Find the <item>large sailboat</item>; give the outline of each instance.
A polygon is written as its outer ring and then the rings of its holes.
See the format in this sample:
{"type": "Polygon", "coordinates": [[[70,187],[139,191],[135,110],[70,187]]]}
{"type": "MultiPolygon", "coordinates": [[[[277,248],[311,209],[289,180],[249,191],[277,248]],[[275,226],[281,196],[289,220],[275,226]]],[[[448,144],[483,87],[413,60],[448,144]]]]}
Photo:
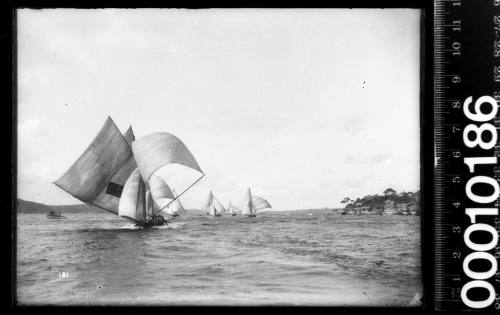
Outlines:
{"type": "Polygon", "coordinates": [[[244,215],[246,215],[249,217],[255,217],[258,211],[269,208],[272,208],[270,203],[265,199],[259,196],[253,195],[252,194],[250,188],[248,188],[245,198],[242,211],[240,212],[244,215]]]}
{"type": "MultiPolygon", "coordinates": [[[[166,224],[166,220],[159,213],[162,209],[157,205],[152,196],[151,184],[157,171],[167,165],[173,163],[180,164],[197,171],[203,175],[179,195],[181,195],[201,179],[204,175],[195,159],[183,142],[174,135],[164,132],[151,133],[136,140],[131,127],[123,135],[109,116],[104,125],[88,147],[76,161],[54,184],[81,201],[126,218],[143,227],[166,224]]],[[[168,190],[164,188],[160,195],[154,188],[158,198],[168,198],[174,201],[177,199],[165,183],[168,190]]]]}
{"type": "Polygon", "coordinates": [[[220,201],[213,194],[211,189],[208,196],[207,201],[203,207],[202,209],[204,210],[206,214],[213,216],[221,216],[226,213],[226,210],[220,201]]]}

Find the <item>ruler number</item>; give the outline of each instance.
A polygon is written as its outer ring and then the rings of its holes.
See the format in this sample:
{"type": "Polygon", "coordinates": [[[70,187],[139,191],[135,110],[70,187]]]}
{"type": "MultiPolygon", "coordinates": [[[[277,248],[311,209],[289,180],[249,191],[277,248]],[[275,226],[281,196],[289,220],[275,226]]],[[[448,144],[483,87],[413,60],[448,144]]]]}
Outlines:
{"type": "Polygon", "coordinates": [[[494,74],[493,78],[495,82],[500,82],[500,66],[494,66],[494,71],[493,69],[494,74]]]}
{"type": "Polygon", "coordinates": [[[475,165],[480,164],[497,164],[497,157],[495,156],[493,157],[472,157],[464,158],[464,162],[469,168],[470,173],[474,173],[474,171],[475,165]]]}
{"type": "MultiPolygon", "coordinates": [[[[467,125],[463,133],[463,140],[465,145],[470,148],[475,148],[478,144],[480,148],[487,150],[493,148],[496,144],[498,135],[495,126],[489,123],[484,123],[479,126],[472,124],[467,125]],[[483,136],[485,132],[489,133],[491,136],[488,142],[483,141],[483,136]],[[470,135],[474,135],[475,136],[471,139],[470,135]]],[[[498,106],[496,100],[490,96],[483,96],[478,98],[474,104],[474,113],[471,111],[469,106],[472,102],[472,97],[469,97],[465,100],[463,108],[465,116],[470,119],[477,122],[484,122],[493,119],[496,115],[498,111],[498,106]],[[491,111],[485,113],[483,104],[488,104],[487,108],[491,107],[491,111]]]]}
{"type": "Polygon", "coordinates": [[[488,150],[492,148],[496,145],[497,139],[497,134],[495,126],[489,123],[484,123],[479,126],[472,124],[467,125],[465,129],[464,128],[463,139],[464,143],[467,147],[472,148],[476,147],[477,145],[484,150],[488,150]],[[490,133],[492,138],[487,142],[483,142],[483,135],[485,131],[490,133]],[[472,139],[470,139],[470,135],[472,133],[476,136],[472,139]]]}
{"type": "Polygon", "coordinates": [[[452,182],[455,183],[460,183],[460,176],[455,176],[452,178],[452,182]]]}
{"type": "Polygon", "coordinates": [[[461,231],[461,227],[457,225],[453,226],[452,229],[453,233],[455,233],[459,234],[461,231]]]}
{"type": "Polygon", "coordinates": [[[451,46],[452,48],[452,55],[455,56],[460,56],[461,51],[460,50],[461,46],[460,42],[453,42],[451,46]]]}
{"type": "Polygon", "coordinates": [[[454,101],[450,104],[452,104],[452,108],[456,109],[460,109],[461,108],[461,104],[460,101],[454,101]]]}
{"type": "Polygon", "coordinates": [[[472,113],[469,108],[469,106],[472,102],[472,95],[465,100],[464,105],[464,113],[466,117],[470,119],[475,121],[484,122],[493,119],[496,115],[498,111],[498,106],[496,101],[493,97],[489,96],[483,96],[477,99],[474,105],[474,111],[477,113],[472,113]],[[483,104],[487,104],[491,105],[491,112],[485,114],[481,109],[483,104]]]}
{"type": "Polygon", "coordinates": [[[500,57],[500,41],[494,41],[494,48],[493,53],[494,57],[500,57]]]}
{"type": "Polygon", "coordinates": [[[461,82],[461,78],[460,75],[456,75],[452,76],[452,80],[451,78],[452,83],[457,84],[461,82]]]}

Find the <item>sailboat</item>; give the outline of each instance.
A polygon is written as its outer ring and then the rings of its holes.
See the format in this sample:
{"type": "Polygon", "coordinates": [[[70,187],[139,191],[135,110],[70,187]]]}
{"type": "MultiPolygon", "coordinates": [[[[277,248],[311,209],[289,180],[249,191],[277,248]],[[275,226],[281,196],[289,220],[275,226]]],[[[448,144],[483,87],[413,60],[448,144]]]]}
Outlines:
{"type": "Polygon", "coordinates": [[[172,189],[172,191],[174,195],[174,200],[167,208],[166,206],[165,212],[169,215],[173,217],[177,217],[181,214],[186,213],[186,211],[182,205],[179,198],[177,196],[174,189],[172,189]]]}
{"type": "MultiPolygon", "coordinates": [[[[131,126],[123,136],[109,115],[106,122],[92,142],[82,154],[74,163],[54,184],[81,201],[133,221],[136,225],[143,227],[166,224],[166,220],[159,213],[162,209],[155,204],[151,192],[151,179],[160,168],[173,163],[180,164],[200,172],[201,176],[185,190],[181,194],[188,190],[205,175],[191,153],[182,141],[175,136],[165,132],[152,133],[135,140],[131,126]]],[[[163,192],[161,197],[177,200],[169,188],[163,192]]]]}
{"type": "Polygon", "coordinates": [[[229,213],[233,216],[236,216],[237,214],[241,212],[242,211],[238,209],[232,205],[231,201],[230,201],[227,208],[229,213]]]}
{"type": "Polygon", "coordinates": [[[215,216],[219,216],[223,215],[226,211],[226,210],[220,201],[213,195],[212,190],[210,190],[209,193],[207,201],[205,204],[203,208],[208,215],[215,216]]]}
{"type": "Polygon", "coordinates": [[[257,211],[269,208],[272,208],[269,202],[265,199],[259,196],[254,195],[252,196],[250,189],[249,187],[245,196],[244,205],[242,210],[242,214],[246,215],[249,217],[255,217],[257,212],[257,211]]]}

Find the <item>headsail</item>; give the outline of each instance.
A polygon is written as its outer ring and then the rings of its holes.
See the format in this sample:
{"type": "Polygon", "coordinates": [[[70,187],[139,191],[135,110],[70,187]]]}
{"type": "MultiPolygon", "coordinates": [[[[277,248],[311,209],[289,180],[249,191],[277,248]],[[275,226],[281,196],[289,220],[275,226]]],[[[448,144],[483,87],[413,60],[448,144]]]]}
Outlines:
{"type": "Polygon", "coordinates": [[[257,211],[269,208],[272,208],[269,202],[265,199],[259,196],[254,195],[253,197],[252,195],[252,202],[253,208],[257,211]]]}
{"type": "Polygon", "coordinates": [[[128,144],[131,145],[132,142],[135,141],[135,136],[131,126],[127,129],[127,130],[123,135],[128,144]]]}
{"type": "Polygon", "coordinates": [[[186,213],[186,211],[182,205],[180,201],[180,198],[178,198],[176,193],[175,190],[172,190],[173,193],[175,197],[175,200],[171,206],[174,214],[186,213]]]}
{"type": "Polygon", "coordinates": [[[224,214],[226,211],[226,210],[220,201],[214,195],[213,197],[213,207],[216,211],[217,214],[220,215],[224,214]]]}
{"type": "Polygon", "coordinates": [[[202,173],[201,169],[191,153],[182,141],[175,136],[165,132],[157,132],[141,137],[132,143],[132,150],[138,166],[144,179],[149,180],[154,173],[160,168],[171,163],[177,163],[194,169],[202,173]]]}
{"type": "Polygon", "coordinates": [[[132,139],[133,135],[132,129],[126,133],[127,139],[122,135],[110,116],[108,117],[104,125],[89,146],[77,160],[54,184],[61,188],[74,197],[86,203],[94,205],[117,214],[119,201],[125,183],[136,166],[132,151],[127,140],[132,139]]]}
{"type": "Polygon", "coordinates": [[[123,192],[119,202],[119,208],[118,214],[123,217],[130,219],[140,224],[144,224],[146,217],[147,208],[146,207],[146,187],[144,182],[141,177],[140,172],[137,167],[126,182],[124,186],[123,192]]]}

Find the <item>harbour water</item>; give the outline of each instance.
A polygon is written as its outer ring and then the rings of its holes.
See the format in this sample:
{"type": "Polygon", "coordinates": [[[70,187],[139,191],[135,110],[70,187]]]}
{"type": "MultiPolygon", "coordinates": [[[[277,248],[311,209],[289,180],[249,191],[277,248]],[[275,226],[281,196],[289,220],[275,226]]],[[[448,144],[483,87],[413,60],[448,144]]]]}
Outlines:
{"type": "Polygon", "coordinates": [[[419,305],[418,298],[422,293],[420,253],[420,216],[340,216],[325,210],[305,210],[261,213],[255,218],[237,216],[211,217],[192,214],[175,218],[168,226],[145,229],[138,229],[124,219],[107,213],[63,213],[69,219],[53,220],[47,219],[44,214],[19,214],[17,218],[17,301],[23,305],[244,305],[279,305],[396,306],[419,305]]]}

